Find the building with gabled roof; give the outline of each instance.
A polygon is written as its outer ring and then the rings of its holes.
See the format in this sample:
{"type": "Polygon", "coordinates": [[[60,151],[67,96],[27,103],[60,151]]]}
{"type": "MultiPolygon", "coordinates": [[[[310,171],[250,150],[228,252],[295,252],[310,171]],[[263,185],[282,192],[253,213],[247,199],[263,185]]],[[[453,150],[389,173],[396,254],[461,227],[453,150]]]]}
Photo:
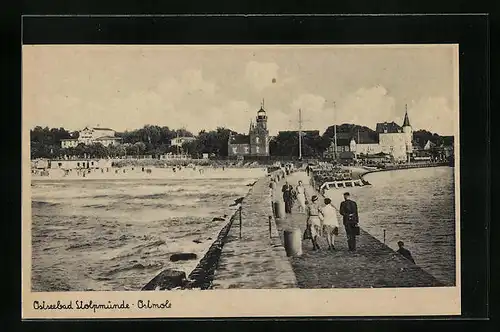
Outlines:
{"type": "Polygon", "coordinates": [[[116,132],[112,129],[108,128],[92,127],[86,127],[79,132],[78,138],[64,139],[61,140],[61,147],[64,148],[76,147],[80,144],[91,145],[95,143],[99,143],[106,147],[112,145],[117,145],[121,144],[122,139],[119,137],[115,137],[116,132]]]}

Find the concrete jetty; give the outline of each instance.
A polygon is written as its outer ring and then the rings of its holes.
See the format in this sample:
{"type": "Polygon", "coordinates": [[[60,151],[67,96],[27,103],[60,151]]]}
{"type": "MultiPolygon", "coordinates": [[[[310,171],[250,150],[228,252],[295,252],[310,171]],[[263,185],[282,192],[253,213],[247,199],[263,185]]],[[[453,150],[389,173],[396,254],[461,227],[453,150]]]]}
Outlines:
{"type": "MultiPolygon", "coordinates": [[[[298,287],[303,288],[369,288],[392,287],[423,287],[444,286],[441,282],[418,266],[410,262],[387,246],[376,239],[362,229],[362,219],[360,235],[357,239],[357,251],[353,253],[348,251],[346,234],[339,214],[338,216],[340,225],[338,236],[335,243],[336,251],[327,250],[326,238],[320,237],[319,243],[321,250],[313,252],[311,240],[306,240],[303,244],[303,255],[299,257],[291,257],[290,261],[297,280],[298,287]]],[[[277,226],[281,234],[288,228],[299,228],[304,232],[306,224],[306,215],[298,212],[296,206],[286,219],[277,221],[277,226]]],[[[306,197],[310,200],[311,195],[317,195],[322,198],[309,183],[307,175],[303,172],[297,172],[287,177],[288,182],[294,186],[301,179],[306,187],[306,197]]]]}
{"type": "Polygon", "coordinates": [[[274,219],[271,219],[271,237],[269,233],[269,216],[273,216],[269,194],[269,178],[262,178],[254,184],[250,192],[242,202],[241,219],[241,239],[240,235],[240,226],[239,215],[236,216],[227,235],[214,275],[212,289],[228,289],[232,288],[245,289],[269,289],[292,288],[297,287],[296,277],[281,241],[274,219]]]}

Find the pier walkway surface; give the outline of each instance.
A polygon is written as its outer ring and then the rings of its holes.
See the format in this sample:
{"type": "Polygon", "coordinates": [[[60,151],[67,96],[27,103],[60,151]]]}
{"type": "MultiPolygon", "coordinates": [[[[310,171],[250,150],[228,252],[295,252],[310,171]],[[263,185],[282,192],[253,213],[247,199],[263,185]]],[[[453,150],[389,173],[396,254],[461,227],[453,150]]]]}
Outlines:
{"type": "MultiPolygon", "coordinates": [[[[391,287],[421,287],[444,286],[438,280],[421,268],[407,260],[363,230],[363,220],[360,220],[360,234],[357,238],[357,252],[349,252],[347,246],[347,239],[340,214],[338,215],[340,227],[335,243],[336,251],[327,250],[327,244],[324,237],[319,238],[320,251],[312,251],[312,244],[310,240],[303,241],[303,255],[299,257],[294,257],[290,259],[297,281],[298,288],[368,288],[391,287]]],[[[283,231],[292,228],[300,228],[303,233],[306,223],[306,214],[298,212],[297,206],[293,206],[292,214],[287,215],[285,219],[277,219],[276,223],[281,237],[283,240],[283,231]]],[[[323,206],[322,197],[309,184],[309,179],[305,172],[297,172],[290,175],[285,179],[295,187],[300,179],[306,188],[306,196],[309,201],[312,195],[319,195],[320,206],[323,206]]],[[[279,184],[278,188],[284,184],[283,179],[279,184]]],[[[345,189],[331,189],[335,190],[347,190],[345,189]]]]}
{"type": "Polygon", "coordinates": [[[266,289],[297,288],[296,278],[286,254],[273,218],[271,225],[271,238],[269,234],[269,216],[273,214],[269,194],[269,178],[262,178],[254,184],[249,193],[242,202],[242,225],[240,238],[239,218],[237,214],[226,238],[212,284],[212,289],[227,289],[231,288],[246,289],[266,289]]]}

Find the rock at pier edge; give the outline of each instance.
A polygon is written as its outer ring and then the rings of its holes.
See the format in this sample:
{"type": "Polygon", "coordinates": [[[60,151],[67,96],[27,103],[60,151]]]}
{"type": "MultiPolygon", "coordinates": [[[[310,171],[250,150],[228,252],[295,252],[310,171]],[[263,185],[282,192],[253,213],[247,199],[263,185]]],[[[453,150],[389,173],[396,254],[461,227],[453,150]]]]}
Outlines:
{"type": "Polygon", "coordinates": [[[147,284],[142,288],[143,291],[152,290],[169,290],[180,287],[184,286],[188,281],[186,277],[186,273],[178,270],[166,269],[159,274],[154,278],[147,284]]]}

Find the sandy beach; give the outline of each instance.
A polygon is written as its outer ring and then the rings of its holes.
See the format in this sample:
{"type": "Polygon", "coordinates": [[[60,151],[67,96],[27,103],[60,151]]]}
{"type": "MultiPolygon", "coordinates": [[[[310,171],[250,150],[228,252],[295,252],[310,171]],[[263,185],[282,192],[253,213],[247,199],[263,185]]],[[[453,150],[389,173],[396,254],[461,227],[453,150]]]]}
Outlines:
{"type": "Polygon", "coordinates": [[[185,167],[174,171],[173,168],[145,167],[143,172],[142,167],[110,167],[105,169],[76,170],[72,170],[67,173],[61,169],[48,169],[48,175],[41,176],[40,173],[35,174],[31,174],[33,181],[71,180],[124,180],[128,179],[133,180],[146,179],[211,179],[234,178],[247,177],[251,178],[265,176],[267,172],[266,168],[225,168],[201,167],[191,168],[185,167]]]}

